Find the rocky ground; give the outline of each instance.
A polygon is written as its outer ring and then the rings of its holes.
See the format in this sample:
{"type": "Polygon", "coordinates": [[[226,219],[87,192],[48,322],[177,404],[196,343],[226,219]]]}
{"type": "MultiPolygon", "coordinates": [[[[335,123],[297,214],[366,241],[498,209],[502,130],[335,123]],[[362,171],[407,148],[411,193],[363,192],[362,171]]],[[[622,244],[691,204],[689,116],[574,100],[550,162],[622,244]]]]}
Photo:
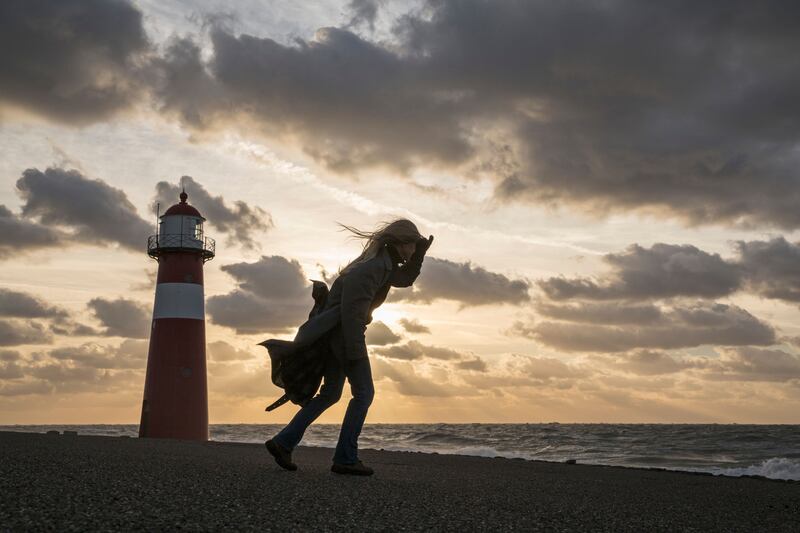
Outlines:
{"type": "Polygon", "coordinates": [[[149,530],[376,531],[471,531],[475,530],[574,531],[800,531],[800,483],[615,467],[572,465],[510,459],[362,450],[359,457],[377,472],[371,477],[343,476],[330,472],[332,450],[324,448],[298,448],[293,456],[300,469],[292,473],[279,468],[262,445],[0,432],[0,531],[53,530],[149,530]]]}

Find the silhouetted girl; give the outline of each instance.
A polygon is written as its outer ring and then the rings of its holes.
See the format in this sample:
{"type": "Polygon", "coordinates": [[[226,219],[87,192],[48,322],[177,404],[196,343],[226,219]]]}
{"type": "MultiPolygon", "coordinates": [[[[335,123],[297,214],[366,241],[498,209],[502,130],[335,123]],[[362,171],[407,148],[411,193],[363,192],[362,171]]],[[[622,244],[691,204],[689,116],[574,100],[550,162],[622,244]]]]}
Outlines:
{"type": "Polygon", "coordinates": [[[306,429],[321,413],[340,399],[346,377],[351,386],[352,398],[348,405],[333,458],[332,472],[346,474],[370,475],[374,472],[357,458],[357,441],[374,395],[374,389],[365,338],[366,325],[372,321],[372,311],[384,302],[390,287],[410,287],[419,275],[424,256],[433,241],[433,236],[424,238],[413,223],[405,218],[382,224],[375,232],[362,231],[340,224],[358,237],[366,240],[362,254],[338,272],[321,313],[339,306],[341,319],[328,334],[329,354],[325,360],[323,383],[318,393],[301,408],[286,427],[265,444],[280,466],[289,470],[296,470],[290,453],[301,440],[306,429]]]}

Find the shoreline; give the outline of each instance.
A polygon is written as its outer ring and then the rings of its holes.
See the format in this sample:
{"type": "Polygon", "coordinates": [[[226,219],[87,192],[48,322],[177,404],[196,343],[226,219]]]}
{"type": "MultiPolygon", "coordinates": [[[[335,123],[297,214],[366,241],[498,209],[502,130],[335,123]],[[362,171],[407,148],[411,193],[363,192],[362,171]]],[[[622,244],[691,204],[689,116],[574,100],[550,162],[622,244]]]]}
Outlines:
{"type": "MultiPolygon", "coordinates": [[[[792,477],[774,477],[757,473],[726,473],[721,470],[751,470],[760,468],[768,459],[748,464],[712,465],[703,465],[699,466],[670,464],[666,461],[660,464],[634,463],[629,464],[598,461],[578,456],[559,458],[550,458],[532,457],[524,452],[510,451],[502,452],[490,447],[476,449],[495,453],[496,454],[463,452],[464,448],[455,449],[454,451],[416,448],[401,446],[377,447],[363,446],[359,449],[369,450],[420,453],[435,455],[455,455],[471,457],[500,458],[559,464],[574,462],[583,465],[677,472],[722,477],[762,479],[790,483],[800,483],[793,464],[792,477]]],[[[85,426],[96,427],[105,427],[136,426],[132,424],[91,424],[87,425],[71,424],[11,424],[0,426],[0,433],[7,431],[22,433],[44,434],[49,427],[51,431],[57,428],[63,431],[78,431],[81,436],[97,436],[138,438],[138,435],[126,435],[81,433],[85,426]],[[12,428],[26,428],[21,431],[12,428]],[[43,431],[34,431],[39,428],[43,431]],[[75,428],[70,430],[64,428],[75,428]]],[[[262,440],[248,440],[242,441],[209,439],[209,442],[250,444],[263,444],[262,440]]],[[[327,443],[302,445],[311,448],[333,448],[327,443]]],[[[221,424],[220,426],[250,426],[254,424],[221,424]]],[[[340,424],[326,424],[338,428],[340,424]]],[[[770,459],[784,460],[781,456],[770,459]]],[[[775,426],[775,424],[765,424],[765,426],[775,426]]],[[[268,427],[275,424],[262,424],[268,427]]],[[[625,424],[609,424],[615,426],[625,424]]],[[[639,424],[629,424],[635,426],[639,424]]]]}
{"type": "MultiPolygon", "coordinates": [[[[637,465],[627,465],[583,462],[579,460],[554,461],[543,459],[536,459],[520,457],[492,456],[469,454],[434,452],[436,451],[420,451],[416,450],[360,448],[361,450],[384,451],[402,453],[417,453],[438,456],[476,457],[488,459],[497,459],[532,462],[537,463],[565,465],[578,465],[591,467],[614,468],[636,470],[672,472],[694,475],[731,478],[745,478],[786,483],[796,483],[800,484],[800,480],[777,478],[754,474],[731,475],[700,470],[687,470],[679,468],[673,468],[637,465]]],[[[244,444],[253,444],[251,443],[237,443],[225,441],[214,441],[219,443],[244,444]]],[[[321,446],[306,446],[308,448],[333,449],[321,446]]]]}
{"type": "MultiPolygon", "coordinates": [[[[787,483],[796,483],[800,484],[800,480],[777,478],[754,474],[731,475],[700,470],[687,470],[679,468],[673,468],[638,465],[630,465],[595,463],[571,459],[560,461],[522,457],[510,457],[499,455],[494,456],[471,454],[429,451],[395,448],[397,449],[359,447],[360,451],[366,450],[378,452],[408,453],[438,456],[474,457],[488,459],[496,459],[531,462],[537,463],[567,465],[577,465],[593,467],[614,468],[651,471],[675,472],[694,475],[733,478],[746,478],[787,483]]],[[[216,441],[210,440],[206,442],[222,445],[226,444],[237,445],[261,445],[257,443],[229,441],[216,441]]],[[[311,449],[330,450],[332,454],[334,448],[326,446],[298,446],[298,449],[304,448],[311,449]]],[[[114,437],[118,438],[132,438],[130,437],[114,437]]]]}
{"type": "Polygon", "coordinates": [[[341,476],[330,472],[332,448],[298,447],[293,456],[300,469],[294,473],[279,469],[262,445],[227,441],[200,442],[108,436],[58,435],[0,431],[0,530],[53,529],[177,529],[296,530],[465,531],[494,529],[636,531],[796,531],[800,522],[800,483],[767,478],[716,476],[712,474],[610,465],[568,464],[549,461],[403,451],[360,449],[360,458],[377,472],[371,477],[341,476]]]}

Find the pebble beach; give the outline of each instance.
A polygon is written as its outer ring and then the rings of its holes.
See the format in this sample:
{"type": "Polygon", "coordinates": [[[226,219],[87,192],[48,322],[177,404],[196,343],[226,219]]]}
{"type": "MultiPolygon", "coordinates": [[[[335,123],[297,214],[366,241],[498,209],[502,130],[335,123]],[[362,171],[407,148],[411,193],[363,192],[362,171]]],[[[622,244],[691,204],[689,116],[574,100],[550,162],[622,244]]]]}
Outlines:
{"type": "Polygon", "coordinates": [[[55,531],[117,530],[408,531],[800,531],[800,483],[749,477],[730,477],[684,472],[411,452],[360,450],[360,458],[377,472],[371,477],[342,476],[330,472],[332,449],[300,447],[293,453],[299,471],[287,472],[277,466],[262,445],[16,432],[0,432],[0,531],[50,530],[55,531]]]}

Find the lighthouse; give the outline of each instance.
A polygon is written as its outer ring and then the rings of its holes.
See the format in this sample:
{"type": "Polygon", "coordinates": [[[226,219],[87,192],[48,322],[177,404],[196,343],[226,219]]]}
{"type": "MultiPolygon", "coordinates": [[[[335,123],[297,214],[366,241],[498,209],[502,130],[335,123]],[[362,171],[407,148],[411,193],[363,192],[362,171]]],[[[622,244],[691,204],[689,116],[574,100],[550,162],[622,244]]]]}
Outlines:
{"type": "Polygon", "coordinates": [[[208,441],[208,419],[203,276],[203,264],[215,256],[215,241],[203,235],[204,218],[197,209],[187,203],[188,196],[184,190],[179,196],[180,202],[170,207],[159,219],[158,233],[148,238],[148,255],[158,261],[158,270],[139,432],[139,437],[186,439],[208,441]]]}

